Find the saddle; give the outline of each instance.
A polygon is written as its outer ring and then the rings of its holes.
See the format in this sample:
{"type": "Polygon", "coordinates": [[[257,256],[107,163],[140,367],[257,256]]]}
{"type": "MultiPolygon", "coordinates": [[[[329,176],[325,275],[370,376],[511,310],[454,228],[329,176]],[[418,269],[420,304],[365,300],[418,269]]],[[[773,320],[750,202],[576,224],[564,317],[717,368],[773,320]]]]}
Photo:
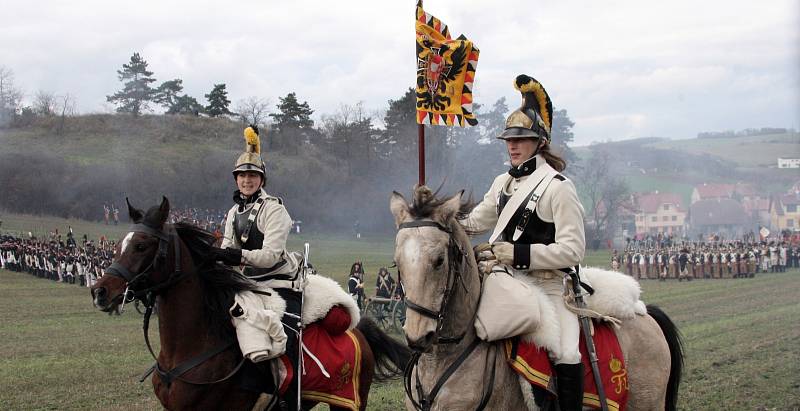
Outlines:
{"type": "MultiPolygon", "coordinates": [[[[347,409],[358,410],[362,402],[358,392],[362,347],[352,330],[360,320],[360,313],[355,302],[334,280],[318,275],[309,275],[305,286],[302,316],[304,326],[302,343],[303,363],[299,370],[293,369],[291,363],[282,350],[278,351],[275,340],[268,330],[284,332],[280,319],[286,308],[286,304],[280,296],[268,287],[261,287],[253,292],[239,293],[232,309],[239,307],[253,318],[252,327],[264,330],[258,337],[248,336],[256,350],[242,348],[243,354],[252,360],[254,355],[262,355],[261,360],[271,358],[267,371],[270,375],[261,377],[271,378],[279,394],[283,394],[298,371],[302,373],[302,399],[320,402],[347,409]],[[266,320],[259,324],[257,319],[266,320]]],[[[237,336],[242,343],[238,325],[237,336]]]]}
{"type": "MultiPolygon", "coordinates": [[[[556,380],[553,367],[545,350],[539,348],[535,343],[522,341],[519,337],[503,341],[503,347],[505,351],[507,363],[527,383],[523,387],[523,393],[529,393],[528,384],[533,387],[534,401],[540,405],[549,397],[554,398],[557,394],[556,380]]],[[[594,321],[594,340],[602,382],[605,389],[609,410],[618,411],[625,411],[629,393],[626,364],[616,335],[612,325],[599,321],[594,321]]],[[[584,367],[584,385],[583,406],[595,409],[600,409],[600,402],[584,340],[580,338],[580,350],[584,367]]]]}
{"type": "MultiPolygon", "coordinates": [[[[621,349],[614,329],[620,325],[618,319],[631,319],[638,315],[646,315],[646,305],[639,299],[641,291],[638,281],[627,275],[617,272],[591,267],[581,269],[581,281],[590,285],[596,291],[590,296],[586,296],[587,309],[584,313],[594,318],[593,327],[593,337],[603,384],[605,388],[609,410],[625,410],[628,396],[627,371],[621,349]],[[602,320],[612,318],[612,322],[602,320]]],[[[558,326],[542,318],[540,329],[532,333],[504,340],[503,344],[509,366],[530,384],[536,387],[533,394],[538,394],[536,399],[537,403],[547,396],[555,396],[557,392],[555,385],[554,371],[548,355],[560,349],[558,342],[558,326]]],[[[592,408],[601,408],[584,339],[580,337],[580,349],[584,370],[584,390],[583,405],[592,408]]],[[[542,293],[540,299],[543,312],[552,311],[552,304],[542,293]]]]}
{"type": "MultiPolygon", "coordinates": [[[[261,286],[254,290],[239,293],[235,296],[233,305],[229,310],[232,316],[243,355],[254,362],[275,358],[284,352],[287,338],[280,320],[286,309],[286,302],[271,287],[261,286]]],[[[354,328],[360,319],[360,313],[356,304],[344,290],[332,279],[317,275],[309,275],[304,290],[302,320],[304,327],[324,319],[320,324],[325,331],[333,335],[339,335],[350,329],[354,328]],[[342,311],[332,316],[328,315],[334,307],[341,307],[342,311]]]]}

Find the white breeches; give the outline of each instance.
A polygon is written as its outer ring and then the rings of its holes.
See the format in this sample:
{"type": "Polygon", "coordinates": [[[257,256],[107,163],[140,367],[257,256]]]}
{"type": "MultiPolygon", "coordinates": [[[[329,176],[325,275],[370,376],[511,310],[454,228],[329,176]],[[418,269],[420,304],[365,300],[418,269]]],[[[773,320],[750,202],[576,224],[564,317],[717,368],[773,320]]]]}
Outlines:
{"type": "Polygon", "coordinates": [[[541,288],[553,304],[560,329],[561,357],[551,359],[557,364],[577,364],[581,362],[581,357],[579,349],[580,329],[579,321],[577,315],[567,309],[563,299],[563,288],[562,275],[559,275],[554,278],[548,279],[544,279],[533,276],[534,284],[541,288]]]}

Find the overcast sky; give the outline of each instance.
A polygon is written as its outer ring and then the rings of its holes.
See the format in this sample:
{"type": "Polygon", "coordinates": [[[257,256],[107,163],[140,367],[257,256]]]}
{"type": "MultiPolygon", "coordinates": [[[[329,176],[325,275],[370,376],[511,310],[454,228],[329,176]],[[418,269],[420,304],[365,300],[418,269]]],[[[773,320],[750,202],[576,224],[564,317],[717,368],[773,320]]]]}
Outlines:
{"type": "MultiPolygon", "coordinates": [[[[520,103],[511,81],[519,73],[529,74],[543,83],[557,108],[569,110],[578,144],[647,136],[690,138],[699,132],[754,127],[800,127],[800,2],[796,0],[752,1],[728,0],[616,1],[483,1],[427,0],[424,8],[448,24],[454,37],[462,32],[481,49],[475,86],[475,101],[489,106],[504,95],[512,109],[520,103]]],[[[387,100],[398,98],[415,80],[414,31],[414,0],[330,1],[97,1],[4,1],[0,18],[0,64],[15,72],[16,84],[31,97],[39,90],[76,95],[80,113],[110,111],[104,97],[122,87],[115,72],[137,51],[146,59],[159,82],[177,77],[183,79],[186,92],[202,101],[215,83],[226,83],[232,101],[255,95],[273,101],[293,90],[319,114],[334,113],[341,103],[354,104],[362,100],[369,110],[385,109],[387,100]]]]}

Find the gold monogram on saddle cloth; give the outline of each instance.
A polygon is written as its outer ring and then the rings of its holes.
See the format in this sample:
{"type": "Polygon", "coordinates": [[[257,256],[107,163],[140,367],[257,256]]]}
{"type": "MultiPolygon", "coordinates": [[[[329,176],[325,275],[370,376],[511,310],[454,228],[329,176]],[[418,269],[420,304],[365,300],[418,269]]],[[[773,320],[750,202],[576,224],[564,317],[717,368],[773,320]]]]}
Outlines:
{"type": "MultiPolygon", "coordinates": [[[[594,338],[598,359],[598,364],[606,393],[609,410],[625,411],[629,392],[626,367],[616,335],[611,327],[605,323],[595,322],[594,327],[595,331],[594,338]]],[[[532,384],[542,387],[554,395],[556,393],[551,365],[546,350],[538,348],[535,344],[520,341],[515,358],[511,358],[513,343],[511,339],[504,341],[506,357],[511,367],[520,375],[532,384]]],[[[583,406],[599,409],[600,405],[584,340],[580,339],[580,349],[584,366],[584,389],[583,406]]]]}
{"type": "Polygon", "coordinates": [[[324,330],[318,323],[312,323],[303,331],[303,343],[319,360],[329,376],[325,376],[317,363],[304,350],[303,359],[306,373],[302,376],[302,398],[306,400],[318,401],[355,411],[359,410],[362,401],[359,395],[359,378],[361,370],[361,347],[357,339],[351,330],[337,335],[333,335],[324,330]]]}

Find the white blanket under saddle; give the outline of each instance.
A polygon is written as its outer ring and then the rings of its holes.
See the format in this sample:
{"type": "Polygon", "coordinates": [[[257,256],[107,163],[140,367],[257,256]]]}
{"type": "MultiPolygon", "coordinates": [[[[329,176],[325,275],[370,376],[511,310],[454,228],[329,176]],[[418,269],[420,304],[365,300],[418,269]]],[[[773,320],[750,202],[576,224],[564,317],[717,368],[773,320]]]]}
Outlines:
{"type": "MultiPolygon", "coordinates": [[[[286,302],[270,287],[258,287],[259,294],[249,291],[236,294],[231,312],[238,339],[244,356],[256,362],[276,357],[285,351],[286,339],[281,320],[286,308],[286,302]],[[238,306],[243,310],[242,315],[234,316],[234,311],[238,306]]],[[[317,275],[309,275],[307,279],[304,295],[302,315],[303,324],[307,325],[324,318],[330,309],[337,305],[347,308],[351,321],[348,329],[355,328],[360,319],[360,313],[354,300],[332,279],[317,275]]]]}
{"type": "MultiPolygon", "coordinates": [[[[646,306],[640,299],[641,289],[638,281],[627,275],[618,272],[606,270],[594,267],[582,267],[580,271],[581,280],[594,289],[594,294],[585,298],[588,309],[603,315],[613,317],[622,320],[631,319],[638,315],[646,315],[646,306]]],[[[560,348],[560,332],[556,314],[553,304],[543,291],[526,276],[514,276],[529,285],[534,297],[540,304],[541,323],[536,331],[522,336],[523,340],[531,342],[552,352],[558,352],[560,348]]]]}

